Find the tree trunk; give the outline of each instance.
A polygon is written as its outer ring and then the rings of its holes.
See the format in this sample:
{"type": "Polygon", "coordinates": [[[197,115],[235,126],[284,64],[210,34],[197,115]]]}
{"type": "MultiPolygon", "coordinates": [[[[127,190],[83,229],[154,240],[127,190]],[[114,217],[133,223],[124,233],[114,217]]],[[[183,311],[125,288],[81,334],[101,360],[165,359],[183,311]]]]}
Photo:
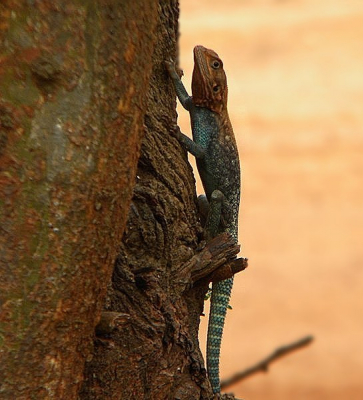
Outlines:
{"type": "Polygon", "coordinates": [[[127,224],[105,305],[105,310],[126,317],[120,325],[111,332],[100,333],[96,339],[94,357],[86,366],[85,378],[81,399],[209,399],[213,397],[206,375],[198,342],[199,317],[202,311],[207,284],[197,285],[191,289],[191,276],[181,268],[182,264],[191,259],[199,247],[202,232],[196,208],[195,182],[185,153],[171,132],[176,123],[175,92],[164,66],[164,61],[175,57],[175,45],[177,37],[177,21],[178,15],[177,2],[159,2],[159,19],[156,31],[156,45],[152,60],[153,70],[147,95],[147,111],[145,117],[145,136],[143,140],[137,173],[137,178],[127,224]]]}
{"type": "Polygon", "coordinates": [[[203,248],[202,231],[197,212],[194,178],[185,152],[171,134],[176,122],[175,93],[164,66],[164,61],[176,56],[178,0],[158,1],[91,0],[84,3],[65,1],[33,1],[31,7],[18,0],[7,0],[1,4],[0,103],[0,230],[1,291],[0,328],[0,396],[4,399],[209,399],[213,397],[199,348],[198,337],[199,321],[209,280],[204,278],[228,259],[233,259],[238,249],[225,235],[203,248]]]}
{"type": "Polygon", "coordinates": [[[33,1],[5,0],[0,3],[0,299],[0,398],[5,399],[75,399],[83,381],[84,363],[92,356],[94,331],[102,307],[125,226],[134,183],[142,136],[148,83],[150,78],[155,41],[154,31],[157,23],[157,4],[151,0],[128,2],[122,0],[77,2],[69,1],[33,1]]]}

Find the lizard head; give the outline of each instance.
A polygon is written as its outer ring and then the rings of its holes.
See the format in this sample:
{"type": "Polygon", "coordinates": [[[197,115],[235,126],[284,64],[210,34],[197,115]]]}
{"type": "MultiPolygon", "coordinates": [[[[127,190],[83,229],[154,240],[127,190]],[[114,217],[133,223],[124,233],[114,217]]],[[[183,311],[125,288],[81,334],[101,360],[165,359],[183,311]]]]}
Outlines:
{"type": "Polygon", "coordinates": [[[227,107],[227,82],[226,75],[223,68],[223,62],[215,52],[202,46],[196,46],[194,49],[194,67],[192,79],[192,93],[193,103],[197,106],[206,107],[218,113],[227,107]]]}

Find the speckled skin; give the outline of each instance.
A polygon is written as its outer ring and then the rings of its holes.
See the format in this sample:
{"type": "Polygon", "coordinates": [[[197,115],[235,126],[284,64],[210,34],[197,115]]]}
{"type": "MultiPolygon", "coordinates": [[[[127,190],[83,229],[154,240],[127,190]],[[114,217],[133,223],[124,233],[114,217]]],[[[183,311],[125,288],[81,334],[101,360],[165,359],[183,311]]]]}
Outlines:
{"type": "MultiPolygon", "coordinates": [[[[197,45],[194,49],[194,65],[192,85],[192,98],[188,95],[172,63],[166,63],[169,73],[173,80],[178,98],[183,106],[190,112],[193,140],[184,135],[178,130],[176,136],[196,158],[198,170],[208,199],[211,200],[212,193],[219,190],[224,195],[222,211],[223,223],[219,224],[217,231],[228,231],[237,242],[238,232],[238,216],[240,197],[240,169],[238,151],[232,127],[227,113],[227,83],[222,61],[215,52],[197,45]]],[[[213,284],[212,291],[207,342],[207,370],[214,394],[220,392],[219,363],[221,342],[225,318],[233,283],[233,278],[213,284]]]]}

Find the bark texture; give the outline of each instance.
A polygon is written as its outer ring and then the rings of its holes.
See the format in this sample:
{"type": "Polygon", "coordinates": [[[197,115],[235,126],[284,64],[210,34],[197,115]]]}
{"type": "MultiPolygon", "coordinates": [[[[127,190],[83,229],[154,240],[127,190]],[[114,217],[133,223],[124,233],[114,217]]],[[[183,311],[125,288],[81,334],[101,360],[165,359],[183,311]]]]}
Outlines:
{"type": "Polygon", "coordinates": [[[153,69],[147,96],[148,105],[145,120],[146,135],[143,141],[137,173],[137,179],[126,228],[105,305],[107,311],[125,313],[130,316],[128,321],[109,335],[99,336],[95,342],[95,357],[87,364],[85,385],[82,394],[83,399],[189,399],[212,398],[199,348],[197,336],[204,295],[208,284],[191,288],[191,273],[179,268],[195,254],[199,245],[202,231],[196,209],[195,183],[190,166],[187,162],[186,154],[170,133],[176,123],[175,104],[175,93],[165,69],[164,61],[175,57],[175,45],[177,38],[178,5],[176,1],[160,2],[158,26],[156,32],[157,45],[152,59],[153,69]]]}
{"type": "Polygon", "coordinates": [[[37,1],[5,0],[0,3],[0,270],[0,399],[75,399],[83,379],[84,362],[92,355],[94,328],[98,320],[124,229],[133,188],[143,129],[143,120],[146,104],[146,92],[151,72],[158,10],[155,2],[151,0],[128,2],[122,0],[78,1],[37,1]]]}
{"type": "MultiPolygon", "coordinates": [[[[199,348],[198,331],[208,279],[220,265],[233,259],[239,248],[226,236],[217,238],[209,247],[203,248],[202,231],[196,207],[195,181],[185,153],[171,133],[176,123],[175,94],[163,62],[176,56],[178,0],[160,1],[89,0],[84,2],[7,0],[1,3],[0,104],[0,274],[0,352],[0,399],[209,399],[213,397],[199,348]]],[[[222,274],[229,274],[243,265],[232,262],[222,274]]]]}

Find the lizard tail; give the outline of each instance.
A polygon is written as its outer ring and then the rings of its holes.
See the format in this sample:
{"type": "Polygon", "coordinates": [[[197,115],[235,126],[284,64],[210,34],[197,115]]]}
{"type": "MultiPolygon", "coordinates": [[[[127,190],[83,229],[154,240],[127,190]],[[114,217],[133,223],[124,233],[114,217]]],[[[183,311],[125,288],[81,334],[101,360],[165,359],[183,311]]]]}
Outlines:
{"type": "Polygon", "coordinates": [[[208,376],[214,393],[220,393],[219,363],[220,353],[223,330],[227,309],[231,293],[233,282],[233,277],[220,282],[214,283],[212,287],[211,305],[209,317],[207,340],[207,366],[208,376]]]}

